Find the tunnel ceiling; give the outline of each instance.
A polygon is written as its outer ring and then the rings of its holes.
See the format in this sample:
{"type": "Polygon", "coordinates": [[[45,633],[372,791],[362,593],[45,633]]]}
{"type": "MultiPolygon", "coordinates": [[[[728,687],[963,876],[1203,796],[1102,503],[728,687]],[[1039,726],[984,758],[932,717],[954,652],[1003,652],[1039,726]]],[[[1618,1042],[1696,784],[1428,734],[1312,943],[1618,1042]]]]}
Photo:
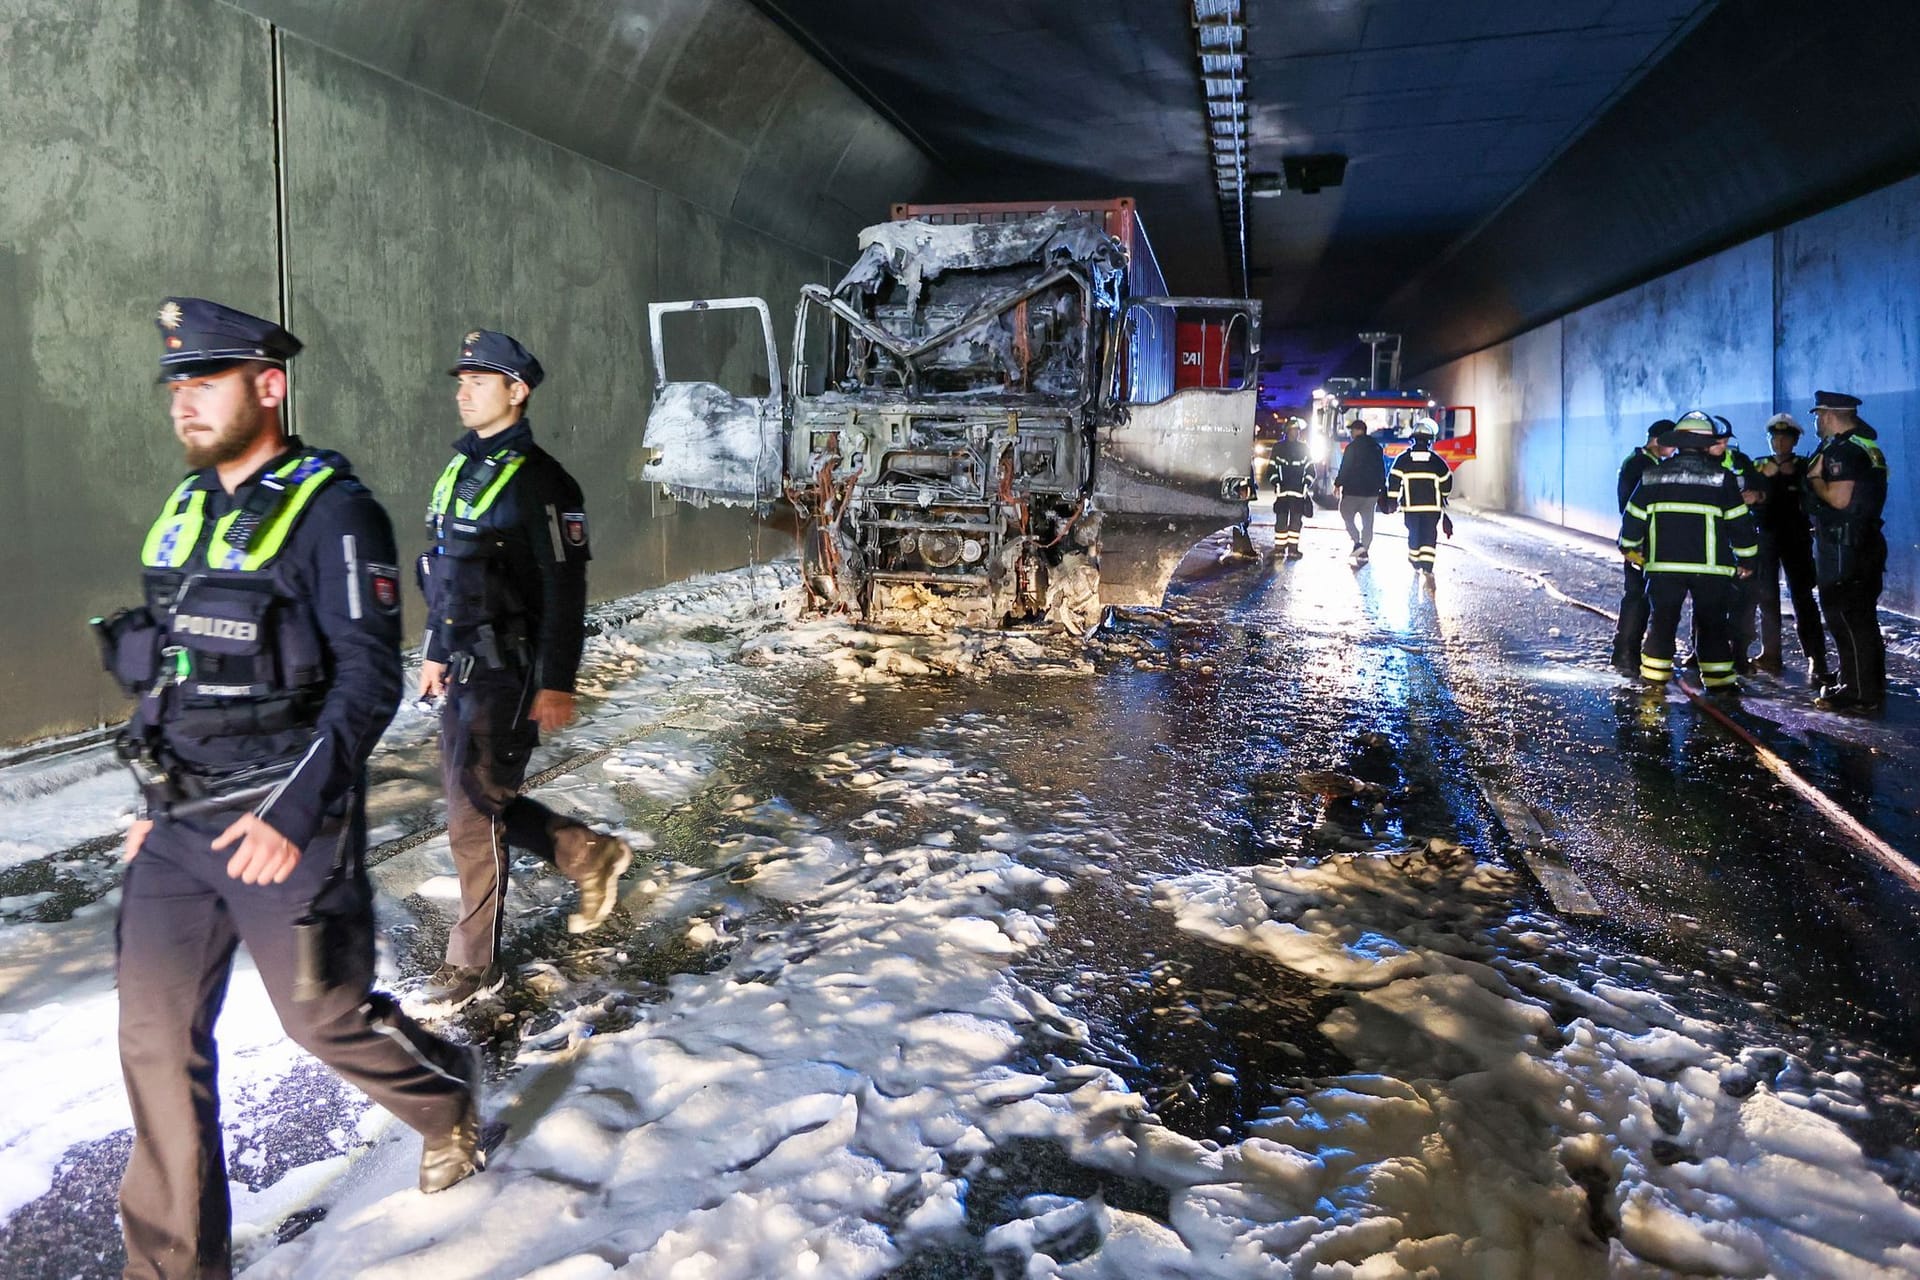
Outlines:
{"type": "MultiPolygon", "coordinates": [[[[1850,121],[1824,114],[1795,50],[1811,43],[1838,58],[1849,40],[1891,40],[1914,53],[1912,0],[1747,0],[1724,6],[1692,0],[1244,0],[1250,172],[1282,171],[1284,157],[1333,151],[1350,159],[1340,187],[1246,201],[1251,292],[1268,304],[1268,362],[1308,387],[1352,358],[1354,331],[1387,325],[1407,332],[1411,369],[1485,345],[1743,234],[1795,205],[1884,173],[1891,153],[1914,147],[1911,113],[1870,110],[1856,86],[1850,121]],[[1793,114],[1854,135],[1823,144],[1801,125],[1768,123],[1793,114]],[[1719,189],[1705,198],[1667,196],[1678,182],[1719,189]],[[1791,94],[1756,72],[1784,63],[1791,94]]],[[[949,176],[944,199],[1137,197],[1170,286],[1180,292],[1240,292],[1239,252],[1216,195],[1191,2],[1113,4],[1110,0],[974,0],[966,4],[899,4],[886,0],[759,0],[755,2],[914,138],[949,176]]]]}

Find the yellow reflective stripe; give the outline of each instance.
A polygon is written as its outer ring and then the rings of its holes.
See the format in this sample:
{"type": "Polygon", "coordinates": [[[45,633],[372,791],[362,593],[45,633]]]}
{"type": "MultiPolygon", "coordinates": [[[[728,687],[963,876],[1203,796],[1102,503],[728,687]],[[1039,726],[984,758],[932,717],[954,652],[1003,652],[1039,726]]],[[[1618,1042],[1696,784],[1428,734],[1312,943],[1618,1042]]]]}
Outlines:
{"type": "Polygon", "coordinates": [[[1645,572],[1679,572],[1731,577],[1735,575],[1735,567],[1728,565],[1691,563],[1685,562],[1666,562],[1650,559],[1644,567],[1645,572]]]}
{"type": "MultiPolygon", "coordinates": [[[[1721,508],[1709,504],[1657,501],[1647,507],[1647,513],[1695,514],[1712,518],[1722,515],[1721,508]]],[[[1735,510],[1745,510],[1743,506],[1735,510]]]]}
{"type": "Polygon", "coordinates": [[[1648,514],[1646,509],[1630,503],[1625,509],[1627,514],[1631,515],[1638,519],[1645,520],[1648,514]]]}
{"type": "Polygon", "coordinates": [[[1723,510],[1722,515],[1724,519],[1731,520],[1736,518],[1750,509],[1743,503],[1737,506],[1728,507],[1723,510]]]}
{"type": "Polygon", "coordinates": [[[525,455],[504,449],[491,454],[486,460],[488,464],[497,467],[498,473],[485,490],[473,502],[455,501],[454,493],[460,473],[468,459],[465,455],[457,454],[443,471],[435,486],[428,513],[429,518],[444,516],[452,509],[457,518],[469,520],[477,518],[490,508],[506,485],[525,461],[525,455]]]}
{"type": "Polygon", "coordinates": [[[204,518],[205,492],[193,488],[195,477],[190,476],[177,487],[161,515],[149,530],[142,552],[143,565],[155,568],[174,568],[184,563],[198,541],[204,518]]]}
{"type": "MultiPolygon", "coordinates": [[[[225,564],[217,566],[252,571],[262,568],[278,554],[299,517],[316,494],[335,475],[332,467],[322,466],[308,474],[293,490],[283,496],[278,507],[255,533],[251,547],[243,553],[227,543],[226,536],[239,511],[231,512],[218,523],[208,558],[211,565],[215,548],[224,553],[225,564]]],[[[274,474],[283,478],[291,475],[310,459],[301,457],[274,474]]]]}

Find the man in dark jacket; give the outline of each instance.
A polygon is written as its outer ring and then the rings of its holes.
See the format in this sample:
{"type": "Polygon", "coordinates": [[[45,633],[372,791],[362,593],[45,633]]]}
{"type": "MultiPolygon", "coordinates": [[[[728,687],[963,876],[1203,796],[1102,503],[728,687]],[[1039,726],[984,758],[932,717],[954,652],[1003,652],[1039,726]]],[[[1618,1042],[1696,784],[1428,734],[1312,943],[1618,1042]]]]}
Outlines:
{"type": "Polygon", "coordinates": [[[1373,532],[1374,518],[1378,502],[1386,487],[1387,470],[1383,448],[1369,433],[1365,421],[1357,414],[1348,424],[1350,439],[1344,448],[1334,482],[1342,517],[1353,544],[1352,558],[1356,564],[1366,562],[1373,532]]]}
{"type": "Polygon", "coordinates": [[[632,862],[627,845],[517,794],[541,731],[556,732],[574,719],[574,683],[583,645],[589,537],[581,490],[560,464],[536,443],[524,407],[545,373],[534,355],[507,334],[476,329],[465,336],[454,368],[459,415],[468,429],[435,487],[426,518],[434,546],[421,565],[429,613],[421,676],[422,696],[443,695],[441,749],[450,843],[461,882],[461,914],[449,933],[446,962],[419,994],[421,1002],[450,1009],[499,988],[504,976],[498,963],[507,887],[507,847],[520,847],[549,862],[579,886],[579,908],[568,920],[571,933],[599,927],[614,907],[618,880],[632,862]]]}
{"type": "Polygon", "coordinates": [[[141,813],[128,832],[116,939],[120,1053],[135,1133],[119,1201],[129,1276],[144,1280],[223,1280],[231,1273],[229,1186],[220,1116],[215,1032],[237,946],[244,943],[287,1035],[424,1137],[420,1190],[440,1191],[479,1169],[476,1058],[416,1026],[374,983],[374,904],[365,866],[365,762],[398,704],[401,687],[398,574],[389,518],[340,454],[308,447],[281,427],[288,365],[302,344],[278,324],[201,298],[166,298],[157,314],[171,419],[192,471],[174,490],[142,547],[144,604],[96,624],[115,677],[139,700],[119,745],[141,785],[141,813]]]}
{"type": "Polygon", "coordinates": [[[1834,680],[1827,666],[1827,647],[1815,595],[1815,579],[1810,525],[1802,494],[1809,460],[1795,451],[1803,430],[1790,414],[1780,412],[1768,421],[1767,428],[1772,453],[1757,463],[1758,482],[1764,496],[1754,509],[1758,519],[1759,549],[1752,583],[1760,615],[1760,652],[1754,661],[1757,669],[1779,675],[1783,669],[1782,652],[1780,578],[1784,574],[1794,608],[1796,631],[1816,689],[1834,680]]]}
{"type": "MultiPolygon", "coordinates": [[[[1627,675],[1639,673],[1641,648],[1649,617],[1645,574],[1633,556],[1623,559],[1623,587],[1612,657],[1612,664],[1627,675]]],[[[1618,509],[1623,516],[1630,499],[1644,472],[1672,453],[1671,449],[1657,443],[1658,439],[1675,425],[1671,419],[1658,419],[1649,426],[1645,445],[1633,451],[1621,464],[1617,478],[1618,509]]]]}
{"type": "Polygon", "coordinates": [[[1858,418],[1859,398],[1845,393],[1819,391],[1812,410],[1822,439],[1809,462],[1807,479],[1808,509],[1813,521],[1816,579],[1822,614],[1834,638],[1840,680],[1823,688],[1816,704],[1836,709],[1879,710],[1885,699],[1884,641],[1878,627],[1877,608],[1888,551],[1881,520],[1888,489],[1889,470],[1873,428],[1858,418]]]}
{"type": "Polygon", "coordinates": [[[1672,678],[1676,634],[1683,604],[1691,595],[1699,636],[1699,671],[1709,690],[1736,686],[1728,603],[1737,581],[1751,574],[1750,562],[1757,552],[1753,518],[1741,493],[1739,480],[1723,464],[1725,444],[1717,424],[1705,414],[1691,412],[1658,439],[1678,452],[1644,472],[1625,509],[1620,544],[1625,558],[1640,561],[1647,576],[1650,619],[1641,657],[1641,678],[1660,684],[1672,678]]]}

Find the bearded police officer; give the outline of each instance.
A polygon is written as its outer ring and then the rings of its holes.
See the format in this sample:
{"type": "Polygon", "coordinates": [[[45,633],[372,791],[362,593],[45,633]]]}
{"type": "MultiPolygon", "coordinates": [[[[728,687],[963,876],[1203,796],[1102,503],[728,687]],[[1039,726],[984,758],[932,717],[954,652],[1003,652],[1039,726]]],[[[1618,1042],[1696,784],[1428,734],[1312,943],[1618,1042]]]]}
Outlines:
{"type": "Polygon", "coordinates": [[[1839,680],[1820,689],[1817,706],[1873,712],[1881,707],[1885,697],[1884,644],[1876,615],[1888,550],[1881,521],[1888,490],[1889,470],[1874,429],[1858,417],[1860,398],[1843,392],[1819,391],[1812,409],[1821,439],[1809,462],[1807,473],[1808,511],[1813,521],[1816,580],[1821,612],[1833,637],[1839,668],[1839,680]]]}
{"type": "Polygon", "coordinates": [[[1398,503],[1407,527],[1409,563],[1430,577],[1435,571],[1439,527],[1453,480],[1450,464],[1433,448],[1438,429],[1434,419],[1420,414],[1412,423],[1410,446],[1396,458],[1388,476],[1388,495],[1398,503]]]}
{"type": "Polygon", "coordinates": [[[477,329],[465,336],[454,368],[458,414],[467,428],[435,487],[426,516],[433,547],[420,563],[429,616],[420,689],[423,696],[444,695],[440,740],[450,842],[461,885],[461,914],[450,932],[445,963],[418,996],[422,1002],[451,1008],[498,989],[504,977],[499,961],[509,845],[534,852],[578,884],[580,904],[567,923],[572,933],[600,926],[615,906],[618,879],[632,862],[627,845],[517,794],[541,731],[556,732],[574,719],[574,684],[582,650],[589,538],[581,491],[569,473],[536,443],[525,406],[545,374],[534,355],[507,334],[477,329]]]}
{"type": "Polygon", "coordinates": [[[1658,441],[1678,451],[1643,473],[1625,509],[1619,544],[1626,559],[1639,562],[1647,577],[1650,619],[1641,653],[1641,677],[1659,684],[1672,678],[1676,633],[1683,605],[1690,594],[1697,622],[1699,670],[1708,689],[1731,688],[1737,684],[1729,605],[1739,580],[1748,576],[1757,550],[1754,519],[1742,495],[1740,480],[1723,463],[1726,438],[1710,416],[1696,411],[1683,415],[1658,441]]]}
{"type": "Polygon", "coordinates": [[[1776,675],[1783,672],[1780,579],[1784,575],[1794,608],[1796,631],[1816,690],[1834,680],[1827,666],[1827,648],[1816,599],[1811,533],[1803,492],[1808,460],[1795,452],[1803,430],[1790,414],[1778,413],[1766,425],[1772,452],[1756,465],[1765,497],[1755,509],[1758,518],[1759,550],[1753,584],[1760,612],[1760,653],[1755,660],[1756,668],[1776,675]]]}
{"type": "Polygon", "coordinates": [[[216,1074],[215,1029],[237,943],[244,942],[288,1035],[425,1137],[421,1190],[446,1188],[478,1168],[477,1061],[422,1030],[371,986],[374,969],[373,905],[365,865],[365,763],[401,696],[395,544],[387,517],[340,454],[308,447],[281,427],[288,363],[302,344],[279,325],[203,299],[167,298],[157,314],[172,423],[192,471],[173,491],[142,547],[144,604],[95,623],[110,669],[138,703],[119,745],[141,784],[142,811],[126,838],[127,863],[117,931],[121,1058],[136,1135],[119,1202],[131,1278],[229,1276],[230,1213],[216,1074]]]}

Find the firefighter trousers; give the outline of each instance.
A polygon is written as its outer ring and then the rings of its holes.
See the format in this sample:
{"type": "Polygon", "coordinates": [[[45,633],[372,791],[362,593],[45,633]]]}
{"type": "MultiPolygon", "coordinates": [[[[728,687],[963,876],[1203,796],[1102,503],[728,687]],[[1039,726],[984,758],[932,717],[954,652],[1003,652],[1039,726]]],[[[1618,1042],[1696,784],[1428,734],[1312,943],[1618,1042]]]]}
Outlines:
{"type": "Polygon", "coordinates": [[[1281,495],[1276,497],[1274,504],[1275,520],[1274,546],[1277,553],[1298,549],[1305,516],[1310,500],[1301,496],[1281,495]]]}
{"type": "Polygon", "coordinates": [[[1782,650],[1782,618],[1780,578],[1784,575],[1794,610],[1796,631],[1803,653],[1817,671],[1827,668],[1827,645],[1815,592],[1815,576],[1810,539],[1783,539],[1762,535],[1753,578],[1749,580],[1755,592],[1760,617],[1759,632],[1761,657],[1778,661],[1782,650]]]}
{"type": "Polygon", "coordinates": [[[535,691],[532,669],[511,665],[493,670],[477,668],[464,680],[449,683],[442,711],[440,746],[450,845],[461,887],[461,912],[449,933],[446,962],[463,967],[489,966],[497,959],[504,920],[509,846],[535,854],[577,883],[592,867],[599,837],[584,823],[555,813],[518,792],[540,733],[528,716],[535,691]]]}
{"type": "Polygon", "coordinates": [[[1881,579],[1873,577],[1819,585],[1820,610],[1833,637],[1839,680],[1861,703],[1875,706],[1885,699],[1885,662],[1884,639],[1878,625],[1877,604],[1882,587],[1881,579]]]}
{"type": "Polygon", "coordinates": [[[1640,675],[1646,680],[1664,682],[1673,675],[1676,637],[1683,606],[1690,595],[1698,641],[1697,652],[1702,683],[1710,688],[1735,684],[1734,647],[1729,607],[1739,589],[1733,577],[1702,573],[1658,572],[1646,574],[1649,621],[1641,651],[1640,675]]]}
{"type": "Polygon", "coordinates": [[[242,810],[185,821],[159,820],[126,870],[116,932],[120,1059],[134,1123],[134,1144],[119,1196],[127,1260],[125,1276],[137,1280],[224,1280],[231,1274],[229,1190],[217,1084],[218,1051],[215,1036],[236,946],[243,941],[287,1036],[415,1130],[435,1138],[451,1130],[465,1108],[464,1051],[422,1030],[371,985],[375,969],[372,894],[363,869],[365,815],[356,799],[347,815],[327,820],[284,883],[248,885],[225,874],[231,851],[213,851],[210,844],[242,810]],[[297,964],[294,923],[311,910],[331,919],[328,937],[330,991],[316,1000],[293,999],[297,964]],[[330,886],[329,877],[341,857],[350,871],[330,886]]]}
{"type": "Polygon", "coordinates": [[[1436,564],[1440,512],[1403,511],[1407,532],[1409,562],[1419,568],[1430,569],[1436,564]]]}

